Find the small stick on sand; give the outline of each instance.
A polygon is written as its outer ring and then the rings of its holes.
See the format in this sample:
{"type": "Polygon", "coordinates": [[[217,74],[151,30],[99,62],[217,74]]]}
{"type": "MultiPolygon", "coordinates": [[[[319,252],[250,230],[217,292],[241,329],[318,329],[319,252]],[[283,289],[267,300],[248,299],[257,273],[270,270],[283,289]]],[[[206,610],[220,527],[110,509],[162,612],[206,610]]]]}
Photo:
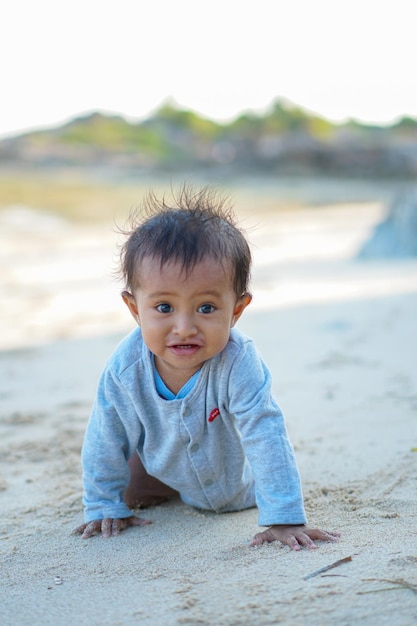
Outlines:
{"type": "Polygon", "coordinates": [[[351,561],[352,561],[352,556],[348,556],[320,569],[313,572],[304,577],[303,580],[307,580],[327,571],[334,568],[339,566],[344,563],[351,561]]]}

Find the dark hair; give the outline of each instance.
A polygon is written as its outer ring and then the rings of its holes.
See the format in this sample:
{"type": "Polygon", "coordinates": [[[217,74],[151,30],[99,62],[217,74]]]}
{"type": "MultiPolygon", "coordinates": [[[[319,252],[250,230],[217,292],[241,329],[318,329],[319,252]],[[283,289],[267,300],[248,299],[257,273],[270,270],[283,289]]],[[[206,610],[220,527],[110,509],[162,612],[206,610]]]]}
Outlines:
{"type": "Polygon", "coordinates": [[[251,257],[249,246],[243,233],[237,225],[234,214],[227,200],[212,189],[206,188],[196,191],[185,185],[177,194],[173,194],[172,202],[168,203],[164,196],[159,200],[152,191],[145,198],[142,206],[130,218],[130,229],[122,232],[128,237],[121,249],[120,262],[120,273],[128,290],[132,291],[136,284],[137,268],[145,257],[159,259],[161,268],[168,261],[179,262],[186,273],[205,258],[210,257],[223,262],[230,262],[233,269],[233,277],[232,286],[238,298],[247,292],[250,277],[251,257]]]}

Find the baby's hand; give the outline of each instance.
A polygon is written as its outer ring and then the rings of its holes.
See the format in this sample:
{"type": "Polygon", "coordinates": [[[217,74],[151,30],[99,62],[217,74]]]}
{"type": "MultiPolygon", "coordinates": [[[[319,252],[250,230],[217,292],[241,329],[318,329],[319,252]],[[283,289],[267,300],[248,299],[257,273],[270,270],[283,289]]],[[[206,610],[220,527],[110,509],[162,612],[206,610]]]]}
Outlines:
{"type": "Polygon", "coordinates": [[[319,529],[312,529],[304,525],[275,525],[262,532],[256,534],[251,543],[251,546],[259,546],[266,542],[271,542],[278,540],[287,545],[293,550],[297,551],[304,547],[310,549],[316,549],[317,547],[313,540],[330,541],[338,541],[341,533],[324,531],[319,529]]]}
{"type": "Polygon", "coordinates": [[[126,518],[116,519],[107,518],[100,520],[96,520],[89,523],[85,523],[74,529],[73,534],[80,534],[82,539],[86,539],[101,533],[104,538],[107,538],[118,535],[121,531],[131,526],[141,526],[151,524],[151,520],[143,519],[135,516],[131,516],[126,518]]]}

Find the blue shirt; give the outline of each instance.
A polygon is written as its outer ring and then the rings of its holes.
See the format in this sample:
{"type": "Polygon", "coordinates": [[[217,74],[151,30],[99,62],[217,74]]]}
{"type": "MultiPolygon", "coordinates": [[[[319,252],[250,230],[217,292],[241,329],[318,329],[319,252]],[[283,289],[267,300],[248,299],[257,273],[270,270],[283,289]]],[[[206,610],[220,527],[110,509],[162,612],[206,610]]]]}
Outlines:
{"type": "Polygon", "coordinates": [[[179,492],[183,502],[198,508],[220,512],[233,511],[258,505],[260,525],[285,524],[301,524],[306,522],[298,470],[281,411],[271,393],[271,375],[255,348],[254,342],[233,328],[228,343],[223,351],[203,364],[194,385],[184,397],[167,400],[160,397],[155,384],[152,356],[142,339],[141,331],[138,327],[120,344],[109,360],[100,379],[96,399],[87,428],[82,452],[85,516],[86,522],[98,519],[128,517],[132,511],[124,504],[123,495],[129,480],[128,459],[137,451],[147,472],[179,492]]]}
{"type": "Polygon", "coordinates": [[[157,392],[163,398],[167,400],[171,400],[185,398],[188,393],[193,389],[198,378],[199,370],[192,376],[188,380],[178,392],[177,394],[174,394],[165,384],[163,380],[159,374],[156,368],[154,360],[154,355],[151,354],[153,369],[154,380],[157,392]]]}

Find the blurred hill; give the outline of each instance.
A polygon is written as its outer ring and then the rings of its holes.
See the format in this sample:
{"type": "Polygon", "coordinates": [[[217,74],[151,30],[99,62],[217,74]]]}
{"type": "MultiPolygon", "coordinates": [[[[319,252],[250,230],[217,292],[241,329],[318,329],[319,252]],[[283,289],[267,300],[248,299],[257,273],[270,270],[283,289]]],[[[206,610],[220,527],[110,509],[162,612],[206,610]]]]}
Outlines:
{"type": "Polygon", "coordinates": [[[228,124],[221,124],[168,103],[160,107],[153,116],[139,123],[130,123],[122,117],[94,113],[79,117],[60,127],[31,132],[0,141],[0,167],[46,167],[65,166],[110,167],[133,173],[155,171],[219,168],[232,174],[248,172],[303,175],[317,174],[372,177],[414,178],[417,174],[417,119],[405,118],[390,126],[371,126],[352,121],[342,124],[336,124],[282,100],[277,100],[263,116],[246,112],[228,124]]]}

